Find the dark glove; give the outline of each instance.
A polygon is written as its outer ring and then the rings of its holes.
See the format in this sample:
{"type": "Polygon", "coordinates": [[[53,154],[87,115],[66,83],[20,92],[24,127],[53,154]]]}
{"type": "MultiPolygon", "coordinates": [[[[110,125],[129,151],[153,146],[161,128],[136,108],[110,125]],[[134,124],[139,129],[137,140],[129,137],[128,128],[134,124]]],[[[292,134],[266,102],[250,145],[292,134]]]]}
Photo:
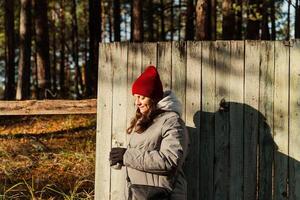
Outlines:
{"type": "Polygon", "coordinates": [[[119,164],[123,165],[123,156],[127,149],[126,148],[116,147],[114,148],[112,148],[110,152],[109,158],[110,162],[110,166],[116,165],[117,163],[121,163],[119,164]]]}

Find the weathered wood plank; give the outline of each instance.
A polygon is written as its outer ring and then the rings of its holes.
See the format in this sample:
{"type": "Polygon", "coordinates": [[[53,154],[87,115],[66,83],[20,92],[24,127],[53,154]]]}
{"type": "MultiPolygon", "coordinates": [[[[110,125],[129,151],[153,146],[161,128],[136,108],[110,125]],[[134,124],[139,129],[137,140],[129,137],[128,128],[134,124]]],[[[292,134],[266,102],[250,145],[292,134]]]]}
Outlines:
{"type": "Polygon", "coordinates": [[[259,77],[260,55],[260,49],[259,42],[253,41],[246,41],[245,46],[245,72],[244,101],[245,104],[244,109],[244,117],[245,121],[244,128],[244,199],[256,199],[257,185],[257,155],[258,121],[258,109],[259,87],[259,77]]]}
{"type": "MultiPolygon", "coordinates": [[[[127,85],[127,92],[128,90],[127,98],[127,127],[129,127],[131,121],[135,115],[136,110],[135,101],[135,100],[132,94],[132,84],[138,77],[141,73],[142,67],[142,44],[140,43],[134,43],[130,45],[129,44],[128,60],[128,64],[127,85]]],[[[130,134],[126,134],[126,144],[128,145],[131,136],[130,134]]],[[[124,196],[128,196],[128,192],[126,189],[124,196]]]]}
{"type": "Polygon", "coordinates": [[[186,84],[186,43],[182,42],[172,42],[172,86],[171,84],[172,91],[174,91],[176,96],[182,104],[182,119],[185,120],[185,104],[186,84]]]}
{"type": "Polygon", "coordinates": [[[129,125],[131,120],[134,116],[136,109],[135,105],[134,104],[134,98],[132,95],[132,85],[133,83],[138,77],[141,73],[142,67],[142,44],[140,43],[132,43],[128,48],[128,65],[127,84],[127,93],[128,91],[127,98],[127,128],[129,125]]]}
{"type": "Polygon", "coordinates": [[[299,151],[300,145],[300,137],[299,133],[300,129],[300,87],[300,69],[299,65],[300,51],[300,40],[297,40],[293,45],[290,50],[290,102],[289,100],[290,108],[290,129],[289,142],[290,140],[289,147],[289,168],[290,166],[289,173],[289,200],[296,200],[300,199],[300,149],[299,151]]]}
{"type": "MultiPolygon", "coordinates": [[[[217,200],[229,199],[229,112],[226,110],[219,110],[215,113],[215,143],[214,147],[215,154],[214,158],[215,162],[214,171],[214,189],[215,187],[214,195],[214,199],[217,200]]],[[[229,76],[226,74],[229,69],[230,63],[230,42],[224,41],[215,41],[216,53],[216,83],[215,104],[218,108],[222,100],[229,100],[229,89],[229,76]]]]}
{"type": "Polygon", "coordinates": [[[229,194],[229,200],[238,200],[243,199],[243,154],[240,152],[243,148],[243,124],[244,126],[243,118],[243,114],[244,90],[243,92],[244,84],[244,41],[231,41],[231,53],[230,62],[231,60],[230,68],[228,72],[229,77],[230,97],[229,108],[229,112],[230,120],[229,118],[230,128],[230,161],[229,194]]]}
{"type": "Polygon", "coordinates": [[[163,86],[164,90],[169,90],[171,89],[172,79],[171,81],[172,75],[172,43],[168,42],[161,42],[159,43],[158,44],[158,63],[157,68],[160,74],[160,76],[163,86]]]}
{"type": "Polygon", "coordinates": [[[149,43],[145,42],[147,43],[142,43],[142,70],[144,70],[147,66],[152,65],[157,65],[157,43],[149,43]]]}
{"type": "Polygon", "coordinates": [[[110,195],[111,171],[109,162],[108,158],[109,152],[111,148],[112,120],[112,104],[113,96],[112,92],[113,86],[113,74],[111,60],[111,45],[107,44],[100,44],[100,48],[98,82],[98,98],[97,117],[96,154],[95,182],[95,200],[110,200],[110,195]]]}
{"type": "MultiPolygon", "coordinates": [[[[127,112],[126,114],[127,106],[127,52],[128,48],[127,43],[114,43],[112,51],[112,57],[113,79],[113,94],[112,117],[112,147],[126,147],[126,140],[127,112]]],[[[111,200],[120,200],[125,199],[125,195],[124,197],[126,183],[125,182],[126,178],[125,173],[125,167],[120,170],[111,170],[111,200]]]]}
{"type": "Polygon", "coordinates": [[[188,128],[190,139],[190,146],[189,155],[187,161],[185,165],[186,166],[185,170],[187,178],[188,186],[188,199],[199,199],[199,187],[200,175],[199,170],[194,170],[200,168],[199,164],[200,162],[200,156],[199,152],[200,142],[200,122],[201,88],[201,42],[187,42],[187,76],[188,78],[186,88],[186,125],[188,128]]]}
{"type": "Polygon", "coordinates": [[[273,104],[274,96],[273,92],[274,82],[274,42],[270,42],[262,41],[260,44],[260,50],[261,48],[260,57],[261,61],[260,70],[260,78],[259,83],[260,87],[259,110],[259,149],[259,199],[272,199],[272,169],[274,154],[274,147],[275,147],[271,128],[273,127],[273,104]]]}
{"type": "Polygon", "coordinates": [[[215,49],[212,42],[202,42],[202,72],[201,76],[202,84],[202,92],[201,96],[202,100],[202,110],[200,114],[200,153],[201,157],[200,162],[200,188],[200,199],[212,200],[214,196],[214,139],[214,118],[216,106],[215,105],[215,49]]]}
{"type": "Polygon", "coordinates": [[[89,99],[85,100],[37,100],[15,101],[0,101],[0,115],[41,115],[64,114],[96,114],[97,100],[95,99],[89,99]]]}
{"type": "Polygon", "coordinates": [[[276,40],[275,45],[275,66],[274,107],[274,140],[276,144],[278,149],[275,153],[275,159],[274,164],[275,168],[274,177],[275,178],[274,197],[275,200],[283,199],[287,199],[287,189],[288,167],[288,110],[289,72],[289,47],[282,42],[276,40]]]}

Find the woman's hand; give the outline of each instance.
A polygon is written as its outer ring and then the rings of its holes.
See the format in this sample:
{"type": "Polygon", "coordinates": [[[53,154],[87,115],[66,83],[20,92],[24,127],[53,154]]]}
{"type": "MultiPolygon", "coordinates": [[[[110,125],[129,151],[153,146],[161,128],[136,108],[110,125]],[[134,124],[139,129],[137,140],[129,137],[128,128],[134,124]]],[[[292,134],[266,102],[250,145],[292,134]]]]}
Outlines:
{"type": "Polygon", "coordinates": [[[127,149],[126,148],[116,147],[114,148],[112,148],[110,152],[109,158],[110,162],[110,166],[116,165],[117,163],[121,163],[119,164],[123,165],[123,156],[127,149]]]}

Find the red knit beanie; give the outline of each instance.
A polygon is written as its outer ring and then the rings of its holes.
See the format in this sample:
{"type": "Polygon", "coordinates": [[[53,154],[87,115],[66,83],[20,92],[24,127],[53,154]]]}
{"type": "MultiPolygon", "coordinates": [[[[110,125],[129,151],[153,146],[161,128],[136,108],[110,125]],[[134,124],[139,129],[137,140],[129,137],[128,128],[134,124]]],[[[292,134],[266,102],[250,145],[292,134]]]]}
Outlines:
{"type": "Polygon", "coordinates": [[[145,70],[137,79],[133,84],[132,87],[132,94],[138,94],[143,96],[153,98],[151,99],[159,101],[158,100],[162,99],[163,95],[163,89],[159,74],[158,73],[157,69],[153,66],[148,66],[145,70]]]}

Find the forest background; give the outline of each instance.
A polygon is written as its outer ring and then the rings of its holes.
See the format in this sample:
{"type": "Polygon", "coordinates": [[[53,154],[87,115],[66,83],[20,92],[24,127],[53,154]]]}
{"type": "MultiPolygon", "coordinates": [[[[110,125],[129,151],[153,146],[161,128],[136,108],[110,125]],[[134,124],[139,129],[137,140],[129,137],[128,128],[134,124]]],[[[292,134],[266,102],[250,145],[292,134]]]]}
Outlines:
{"type": "Polygon", "coordinates": [[[300,4],[299,0],[190,0],[113,0],[81,0],[19,0],[0,0],[0,99],[11,100],[56,98],[69,99],[96,98],[98,54],[98,42],[111,42],[126,41],[137,42],[207,40],[288,40],[300,37],[300,4]]]}

